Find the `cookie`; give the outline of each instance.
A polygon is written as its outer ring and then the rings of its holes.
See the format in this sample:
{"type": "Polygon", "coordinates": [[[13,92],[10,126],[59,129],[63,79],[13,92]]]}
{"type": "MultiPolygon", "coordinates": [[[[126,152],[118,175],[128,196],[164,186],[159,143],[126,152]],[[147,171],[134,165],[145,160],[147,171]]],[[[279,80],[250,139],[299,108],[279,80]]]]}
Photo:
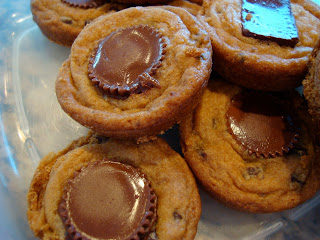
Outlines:
{"type": "Polygon", "coordinates": [[[288,93],[274,93],[249,90],[222,81],[215,78],[208,86],[198,107],[180,124],[181,144],[185,159],[199,181],[210,194],[228,206],[244,211],[260,213],[275,212],[292,208],[313,197],[320,187],[320,169],[319,148],[313,136],[314,129],[304,101],[296,92],[288,93]]]}
{"type": "MultiPolygon", "coordinates": [[[[53,42],[70,47],[75,39],[84,27],[98,17],[102,15],[112,13],[129,7],[133,5],[128,4],[99,0],[76,1],[72,0],[55,0],[51,1],[47,0],[31,0],[31,10],[34,22],[36,23],[44,35],[53,42]]],[[[173,1],[166,1],[166,4],[183,8],[187,10],[195,16],[201,9],[201,3],[194,3],[183,0],[175,0],[173,1]]]]}
{"type": "MultiPolygon", "coordinates": [[[[311,53],[319,38],[320,34],[320,7],[311,1],[307,0],[293,0],[287,8],[291,8],[293,18],[291,22],[284,26],[280,23],[276,21],[275,17],[281,8],[272,8],[275,10],[268,19],[276,23],[274,26],[263,28],[265,32],[272,28],[278,31],[281,25],[285,29],[292,29],[295,22],[298,38],[298,43],[294,37],[288,42],[284,39],[287,35],[286,31],[284,37],[273,37],[268,35],[262,36],[264,32],[260,33],[250,32],[245,28],[245,22],[256,22],[264,27],[265,25],[257,20],[259,16],[250,15],[253,11],[246,9],[247,5],[242,6],[242,1],[216,0],[205,0],[203,6],[204,11],[200,19],[207,26],[207,30],[211,38],[213,49],[213,58],[215,61],[213,65],[213,70],[217,72],[225,79],[239,85],[256,90],[273,91],[279,91],[288,90],[300,86],[307,72],[307,68],[311,53]],[[244,27],[245,34],[241,31],[244,27]]],[[[257,5],[265,3],[268,1],[255,1],[257,5]]],[[[261,13],[270,12],[271,7],[261,13]]],[[[288,20],[291,15],[285,16],[288,20]]],[[[263,19],[263,15],[259,17],[263,19]]]]}
{"type": "Polygon", "coordinates": [[[72,47],[70,56],[60,69],[56,83],[56,95],[63,110],[76,121],[102,135],[117,138],[129,138],[133,139],[150,138],[169,129],[195,108],[206,86],[211,71],[212,61],[212,50],[210,40],[206,32],[196,18],[182,8],[167,6],[165,10],[159,7],[134,7],[101,17],[85,28],[75,41],[72,47]]]}
{"type": "Polygon", "coordinates": [[[196,232],[201,210],[200,198],[195,180],[183,158],[169,147],[167,143],[162,139],[138,145],[129,141],[109,140],[92,134],[74,141],[70,146],[58,153],[51,153],[42,159],[36,170],[28,192],[28,216],[29,224],[35,235],[42,239],[62,239],[75,237],[88,236],[106,239],[127,239],[125,236],[132,236],[128,239],[141,239],[149,235],[156,239],[194,239],[196,232]],[[121,229],[119,222],[126,222],[121,229]],[[100,226],[105,227],[102,232],[100,226]],[[136,211],[131,211],[133,206],[136,211]]]}
{"type": "Polygon", "coordinates": [[[31,0],[31,10],[34,22],[36,23],[44,35],[53,42],[66,46],[71,46],[74,40],[83,28],[93,20],[102,15],[118,11],[127,7],[126,5],[114,3],[106,2],[102,0],[88,0],[84,1],[66,0],[31,0]]]}
{"type": "Polygon", "coordinates": [[[320,83],[319,72],[320,62],[319,47],[320,42],[319,42],[313,51],[312,58],[309,65],[309,71],[307,75],[305,80],[303,82],[303,93],[308,103],[308,105],[309,111],[311,115],[316,123],[317,126],[320,127],[320,83]]]}

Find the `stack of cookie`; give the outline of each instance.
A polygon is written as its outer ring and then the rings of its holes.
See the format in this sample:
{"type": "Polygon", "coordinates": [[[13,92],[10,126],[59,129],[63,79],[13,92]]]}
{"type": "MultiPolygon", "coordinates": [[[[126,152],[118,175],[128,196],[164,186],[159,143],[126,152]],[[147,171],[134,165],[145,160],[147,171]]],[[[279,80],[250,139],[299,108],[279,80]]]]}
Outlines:
{"type": "MultiPolygon", "coordinates": [[[[203,2],[203,15],[199,16],[211,38],[213,50],[213,70],[216,74],[211,80],[200,103],[192,114],[180,124],[181,143],[185,158],[193,172],[208,191],[217,199],[228,205],[238,209],[253,212],[273,212],[292,208],[309,199],[320,189],[320,168],[318,142],[319,122],[309,115],[307,103],[293,88],[300,86],[308,70],[312,52],[319,40],[320,35],[319,6],[309,1],[290,1],[286,3],[274,1],[258,1],[254,4],[250,1],[239,1],[216,0],[203,2]]],[[[319,78],[317,72],[320,64],[314,63],[309,79],[319,78]]],[[[312,94],[310,88],[306,86],[306,96],[312,94]]],[[[313,97],[309,97],[309,105],[316,101],[313,97]]],[[[314,83],[313,92],[320,92],[314,83]]],[[[314,106],[312,112],[320,112],[314,106]]]]}
{"type": "MultiPolygon", "coordinates": [[[[306,95],[318,92],[318,59],[315,48],[320,37],[320,8],[308,0],[279,1],[248,1],[208,0],[197,4],[184,1],[167,2],[162,6],[134,6],[128,4],[164,4],[160,2],[129,2],[111,3],[99,0],[33,0],[31,6],[35,21],[46,36],[57,43],[71,46],[70,56],[60,68],[56,82],[56,96],[63,110],[77,122],[93,131],[88,135],[75,141],[59,153],[51,153],[40,162],[31,184],[28,195],[28,217],[30,226],[37,237],[47,239],[194,239],[202,208],[195,178],[215,198],[231,207],[250,212],[273,212],[292,208],[311,198],[320,188],[319,132],[314,115],[320,114],[316,105],[310,111],[314,117],[309,115],[307,103],[294,88],[300,86],[308,71],[313,50],[315,60],[305,83],[306,95]],[[180,140],[184,159],[163,140],[157,137],[176,124],[180,124],[180,140]],[[265,23],[269,16],[278,16],[278,20],[265,23]]],[[[309,106],[313,101],[319,97],[309,97],[309,106]]]]}
{"type": "Polygon", "coordinates": [[[70,56],[61,66],[56,82],[56,94],[63,110],[75,120],[93,131],[89,136],[77,140],[64,150],[56,154],[50,154],[42,160],[32,180],[28,195],[29,206],[28,211],[29,224],[36,236],[45,239],[144,239],[194,239],[201,212],[201,203],[195,179],[184,159],[163,140],[156,137],[184,119],[197,105],[207,85],[212,65],[212,48],[210,38],[202,25],[192,14],[180,7],[162,6],[160,7],[134,7],[101,16],[85,27],[72,44],[70,56]]]}

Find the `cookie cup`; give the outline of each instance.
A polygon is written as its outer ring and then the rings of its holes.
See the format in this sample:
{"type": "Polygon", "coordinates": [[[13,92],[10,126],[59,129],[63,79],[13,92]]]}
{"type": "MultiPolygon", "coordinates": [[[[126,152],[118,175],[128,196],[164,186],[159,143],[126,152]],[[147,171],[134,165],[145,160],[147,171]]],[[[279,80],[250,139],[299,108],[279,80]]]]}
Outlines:
{"type": "Polygon", "coordinates": [[[262,156],[257,157],[255,153],[251,154],[244,146],[239,144],[230,133],[228,129],[226,113],[232,98],[242,91],[241,88],[216,79],[209,83],[208,89],[206,90],[202,99],[195,111],[186,118],[180,125],[181,145],[185,158],[196,177],[204,187],[212,196],[228,206],[244,211],[259,213],[276,212],[292,208],[313,197],[320,187],[320,172],[319,149],[314,138],[314,129],[304,101],[295,93],[285,101],[294,109],[295,120],[300,129],[298,141],[288,153],[278,154],[274,157],[270,156],[266,158],[262,156]]]}
{"type": "Polygon", "coordinates": [[[64,239],[66,232],[63,224],[58,213],[58,209],[65,186],[70,178],[72,178],[75,172],[91,163],[101,160],[105,158],[130,165],[138,169],[145,174],[156,194],[158,199],[157,204],[157,221],[155,227],[155,232],[159,239],[193,239],[196,233],[198,221],[200,217],[201,207],[200,199],[195,181],[187,165],[182,157],[170,148],[168,144],[162,139],[138,145],[128,141],[106,140],[102,138],[91,135],[78,139],[65,149],[57,153],[51,153],[42,159],[37,169],[31,182],[28,194],[28,216],[29,224],[35,235],[42,239],[64,239]]]}
{"type": "Polygon", "coordinates": [[[204,11],[199,18],[206,27],[211,39],[213,47],[213,58],[215,62],[212,69],[217,72],[225,79],[239,85],[256,90],[273,91],[279,91],[288,90],[300,86],[306,74],[312,50],[316,44],[320,36],[320,7],[311,1],[307,0],[291,0],[291,6],[299,36],[299,41],[293,48],[280,45],[274,42],[270,41],[256,39],[252,37],[246,37],[242,35],[241,12],[241,0],[232,1],[230,0],[205,0],[203,6],[204,11]]]}
{"type": "Polygon", "coordinates": [[[81,124],[103,135],[118,138],[126,138],[135,139],[152,137],[168,129],[178,122],[195,108],[206,86],[211,71],[212,59],[212,52],[210,40],[206,32],[196,18],[185,10],[180,8],[167,6],[166,10],[155,7],[139,7],[126,9],[116,13],[100,17],[83,30],[72,46],[70,57],[61,68],[56,83],[56,95],[63,110],[75,120],[81,124]],[[158,81],[160,86],[151,88],[139,94],[131,94],[127,99],[119,99],[111,97],[105,94],[102,89],[94,85],[89,78],[88,73],[89,58],[101,39],[115,31],[137,25],[148,26],[160,32],[167,44],[164,58],[153,77],[158,81]],[[169,8],[174,9],[169,12],[169,8]]]}

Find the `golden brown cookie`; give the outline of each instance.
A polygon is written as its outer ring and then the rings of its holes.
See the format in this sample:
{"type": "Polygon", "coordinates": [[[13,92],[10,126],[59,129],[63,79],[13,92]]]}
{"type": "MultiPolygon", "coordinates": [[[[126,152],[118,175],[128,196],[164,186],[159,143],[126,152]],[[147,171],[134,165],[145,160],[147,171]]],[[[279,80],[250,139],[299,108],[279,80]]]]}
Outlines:
{"type": "Polygon", "coordinates": [[[320,56],[319,52],[320,42],[319,42],[313,51],[312,58],[309,66],[309,70],[308,74],[303,82],[303,93],[308,103],[308,105],[309,111],[311,115],[316,123],[316,124],[320,129],[320,74],[319,76],[320,70],[320,56]]]}
{"type": "Polygon", "coordinates": [[[56,92],[58,100],[63,110],[79,123],[103,135],[118,138],[131,138],[152,137],[168,129],[187,115],[197,104],[206,86],[211,71],[212,61],[212,53],[210,40],[206,32],[196,18],[182,8],[166,6],[166,10],[156,7],[138,7],[126,9],[97,19],[83,30],[72,46],[70,56],[61,67],[56,83],[56,92]]]}
{"type": "Polygon", "coordinates": [[[51,40],[59,44],[66,46],[71,46],[74,40],[83,28],[93,20],[102,15],[118,11],[128,6],[125,5],[107,2],[102,0],[72,1],[74,0],[31,0],[31,10],[34,22],[37,24],[44,35],[51,40]]]}
{"type": "Polygon", "coordinates": [[[252,212],[274,212],[292,208],[311,198],[320,189],[320,163],[318,147],[315,143],[311,120],[306,109],[306,105],[300,96],[295,92],[291,94],[279,93],[257,92],[236,86],[214,78],[209,84],[200,103],[192,114],[180,124],[181,144],[185,159],[196,176],[208,192],[226,205],[242,210],[252,212]]]}
{"type": "MultiPolygon", "coordinates": [[[[69,147],[58,153],[51,153],[42,159],[35,173],[28,192],[28,218],[30,226],[36,236],[42,239],[65,239],[66,231],[61,217],[59,213],[65,216],[65,204],[63,208],[63,201],[68,198],[64,196],[70,187],[74,189],[69,195],[78,196],[81,201],[83,187],[75,188],[76,182],[84,178],[83,173],[90,173],[88,169],[105,163],[102,159],[108,159],[115,165],[125,165],[120,168],[135,168],[151,183],[152,190],[156,195],[156,209],[150,209],[158,215],[151,234],[158,239],[194,239],[200,215],[201,204],[195,180],[183,158],[169,147],[165,141],[160,139],[150,142],[137,145],[133,142],[125,141],[109,140],[93,135],[89,135],[73,142],[69,147]]],[[[102,176],[106,173],[102,170],[89,176],[87,180],[81,185],[105,185],[95,180],[93,176],[102,176]],[[88,184],[91,180],[95,184],[88,184]]],[[[128,185],[124,181],[118,183],[115,179],[114,186],[117,190],[117,185],[122,184],[128,185]]],[[[72,221],[76,222],[75,218],[76,213],[69,215],[72,221]]],[[[137,173],[138,177],[136,182],[141,184],[141,175],[137,173]]],[[[143,196],[140,194],[135,198],[143,200],[143,196]]],[[[94,191],[87,190],[86,193],[91,192],[95,195],[94,191]]],[[[118,179],[126,179],[125,175],[118,179]]],[[[69,204],[73,204],[73,200],[69,200],[69,204]]],[[[125,191],[125,196],[131,195],[125,191]]],[[[78,199],[70,196],[69,199],[78,199]]],[[[119,198],[119,202],[124,201],[119,198]]],[[[69,233],[74,231],[74,227],[69,233]]],[[[116,175],[113,179],[119,177],[116,175]]]]}
{"type": "MultiPolygon", "coordinates": [[[[93,20],[98,17],[104,14],[108,14],[114,12],[130,7],[131,5],[99,0],[94,1],[90,0],[82,1],[52,0],[54,1],[42,0],[31,0],[31,9],[34,21],[39,27],[43,34],[49,39],[56,43],[66,46],[71,46],[73,42],[83,28],[93,20]]],[[[168,5],[184,8],[194,15],[197,15],[200,10],[202,9],[200,4],[182,0],[176,0],[172,1],[166,1],[168,5]]]]}
{"type": "MultiPolygon", "coordinates": [[[[291,7],[299,37],[299,40],[294,47],[286,46],[273,41],[257,39],[253,37],[249,37],[242,34],[242,10],[241,0],[206,0],[203,5],[204,13],[200,19],[205,23],[213,45],[213,60],[214,58],[213,70],[216,71],[227,80],[245,87],[260,90],[278,91],[287,90],[300,86],[307,72],[307,65],[310,58],[311,52],[318,40],[320,35],[320,7],[311,1],[307,0],[291,0],[291,7]]],[[[250,20],[249,14],[245,19],[250,20]]]]}

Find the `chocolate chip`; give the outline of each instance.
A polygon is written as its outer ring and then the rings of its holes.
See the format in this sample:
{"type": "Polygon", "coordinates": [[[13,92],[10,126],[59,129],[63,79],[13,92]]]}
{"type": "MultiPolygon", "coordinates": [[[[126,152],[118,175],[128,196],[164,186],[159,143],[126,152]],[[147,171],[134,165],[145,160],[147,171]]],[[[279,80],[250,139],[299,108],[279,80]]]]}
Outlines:
{"type": "Polygon", "coordinates": [[[306,176],[303,174],[298,175],[294,174],[291,176],[291,182],[295,183],[293,182],[295,182],[301,185],[302,187],[305,183],[306,176]]]}
{"type": "Polygon", "coordinates": [[[97,139],[97,143],[100,144],[108,141],[110,139],[104,136],[98,135],[96,135],[95,138],[97,139]]]}
{"type": "Polygon", "coordinates": [[[202,159],[203,158],[207,158],[207,153],[203,152],[201,154],[202,159]]]}
{"type": "Polygon", "coordinates": [[[216,127],[216,119],[213,118],[212,121],[212,125],[215,130],[216,127]]]}
{"type": "Polygon", "coordinates": [[[245,53],[239,53],[238,55],[238,59],[239,63],[244,63],[245,59],[245,53]]]}
{"type": "Polygon", "coordinates": [[[247,170],[248,174],[251,175],[256,175],[261,172],[261,169],[257,167],[249,167],[247,170]]]}
{"type": "Polygon", "coordinates": [[[71,18],[69,17],[61,17],[61,19],[60,19],[63,23],[71,25],[73,22],[71,18]]]}
{"type": "Polygon", "coordinates": [[[174,215],[174,219],[179,221],[182,220],[182,216],[176,212],[174,212],[173,217],[174,215]]]}
{"type": "Polygon", "coordinates": [[[202,147],[198,146],[198,148],[196,150],[199,155],[199,157],[200,155],[203,160],[207,160],[208,155],[207,154],[203,149],[202,147]]]}
{"type": "Polygon", "coordinates": [[[252,179],[250,178],[254,178],[263,179],[264,177],[262,168],[261,168],[257,166],[250,166],[250,168],[249,166],[243,174],[243,177],[247,180],[252,179]]]}
{"type": "Polygon", "coordinates": [[[84,26],[85,24],[85,26],[91,23],[93,21],[91,20],[85,20],[84,26]]]}

